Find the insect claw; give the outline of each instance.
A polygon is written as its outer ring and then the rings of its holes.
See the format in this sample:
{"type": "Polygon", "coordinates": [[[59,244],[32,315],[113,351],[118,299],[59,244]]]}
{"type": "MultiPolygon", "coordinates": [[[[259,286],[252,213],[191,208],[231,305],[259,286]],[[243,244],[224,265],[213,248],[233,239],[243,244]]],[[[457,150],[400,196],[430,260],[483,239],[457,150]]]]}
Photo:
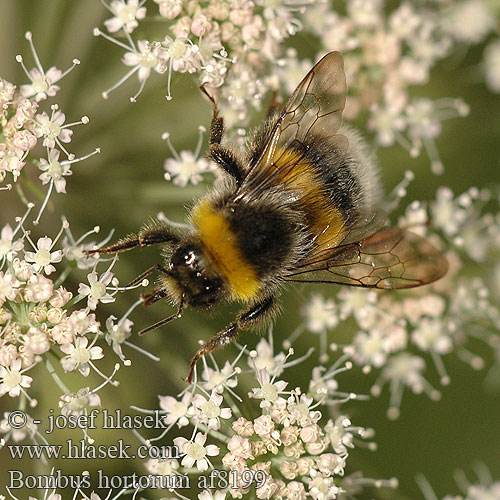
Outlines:
{"type": "Polygon", "coordinates": [[[185,378],[186,383],[191,384],[192,384],[195,371],[195,369],[198,359],[194,360],[194,358],[191,362],[190,369],[189,373],[186,379],[185,378]]]}
{"type": "Polygon", "coordinates": [[[213,106],[217,106],[217,103],[215,97],[211,94],[209,92],[206,87],[206,83],[203,83],[200,87],[200,91],[205,95],[212,104],[213,106]]]}

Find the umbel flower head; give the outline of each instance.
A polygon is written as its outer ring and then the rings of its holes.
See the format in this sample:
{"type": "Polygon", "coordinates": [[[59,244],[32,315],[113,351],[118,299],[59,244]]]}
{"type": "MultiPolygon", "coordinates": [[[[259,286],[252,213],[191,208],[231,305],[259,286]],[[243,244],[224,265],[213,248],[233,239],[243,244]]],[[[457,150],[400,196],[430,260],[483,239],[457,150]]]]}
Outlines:
{"type": "MultiPolygon", "coordinates": [[[[10,397],[19,402],[19,406],[23,408],[27,400],[33,408],[39,404],[33,395],[44,373],[29,371],[37,365],[42,365],[62,395],[62,411],[66,414],[78,415],[87,413],[87,408],[101,403],[97,393],[106,385],[117,385],[114,377],[121,364],[116,364],[110,375],[105,375],[95,363],[105,357],[106,339],[125,366],[130,365],[123,352],[125,346],[135,349],[135,345],[125,338],[133,323],[127,317],[141,301],[137,301],[118,322],[115,329],[112,316],[106,323],[110,330],[105,334],[94,312],[99,303],[113,298],[119,289],[111,271],[113,260],[99,281],[97,271],[90,273],[90,285],[80,284],[80,293],[76,296],[62,285],[65,278],[78,267],[74,259],[86,261],[88,256],[74,252],[75,243],[69,228],[69,222],[64,217],[59,233],[53,238],[45,235],[34,243],[25,227],[33,206],[30,205],[23,217],[18,218],[18,224],[13,228],[7,225],[2,232],[4,254],[0,262],[0,397],[10,397]],[[92,371],[103,379],[102,383],[92,390],[88,387],[72,391],[66,384],[65,373],[75,372],[86,378],[92,371]],[[63,373],[58,375],[52,363],[54,359],[58,359],[63,373]],[[70,236],[65,239],[61,248],[60,237],[65,232],[70,236]],[[74,307],[79,302],[87,302],[87,306],[74,307]],[[30,245],[34,251],[27,251],[30,245]]],[[[159,359],[138,347],[137,350],[155,360],[159,359]]],[[[84,437],[90,441],[88,433],[84,429],[84,437]]],[[[96,230],[88,232],[85,237],[95,234],[96,230]]],[[[94,262],[95,270],[100,262],[94,262]]]]}
{"type": "MultiPolygon", "coordinates": [[[[224,367],[225,377],[219,368],[204,367],[201,381],[186,389],[176,398],[169,396],[160,396],[160,410],[165,416],[166,429],[159,437],[142,441],[147,445],[162,439],[172,440],[179,450],[179,460],[171,459],[149,461],[146,465],[150,473],[159,474],[174,470],[176,474],[191,474],[202,471],[207,474],[238,475],[239,481],[215,491],[204,488],[197,498],[255,498],[264,499],[311,498],[319,500],[341,498],[345,492],[342,483],[350,452],[362,438],[370,436],[371,430],[353,426],[347,416],[329,417],[326,392],[318,401],[313,392],[304,393],[299,387],[287,390],[288,384],[283,378],[293,365],[304,360],[299,358],[296,363],[287,361],[294,354],[291,350],[286,357],[282,352],[275,357],[281,362],[274,376],[265,369],[251,369],[246,372],[236,369],[231,372],[224,367]],[[190,437],[174,437],[174,429],[188,426],[193,429],[190,437]],[[241,389],[250,384],[247,405],[242,406],[241,389]],[[216,391],[209,379],[219,374],[219,383],[216,391]]],[[[254,351],[248,352],[244,346],[234,362],[242,361],[247,357],[248,366],[260,365],[259,355],[254,351]]],[[[360,477],[357,484],[372,484],[394,487],[394,480],[376,482],[360,477]]],[[[184,499],[183,491],[179,490],[177,495],[184,499]]]]}
{"type": "MultiPolygon", "coordinates": [[[[451,268],[446,278],[422,291],[392,294],[350,289],[324,291],[306,296],[297,328],[290,332],[282,350],[263,337],[252,350],[241,347],[237,357],[219,366],[208,356],[195,384],[176,395],[160,396],[159,405],[166,427],[162,436],[143,441],[147,446],[163,438],[168,446],[177,442],[180,458],[151,459],[146,468],[152,475],[188,474],[193,480],[215,472],[238,474],[236,488],[200,486],[200,491],[163,491],[161,496],[207,500],[230,498],[340,499],[360,497],[364,485],[395,487],[396,481],[367,480],[355,467],[353,452],[373,431],[355,425],[348,402],[367,397],[341,391],[341,373],[358,367],[376,396],[389,386],[388,416],[394,418],[405,411],[405,390],[438,399],[440,394],[429,381],[434,370],[441,384],[455,383],[446,370],[453,355],[478,370],[487,362],[475,352],[482,341],[497,361],[488,378],[499,379],[500,347],[496,334],[500,320],[496,302],[500,296],[498,254],[500,239],[497,192],[472,187],[459,195],[443,185],[432,201],[411,204],[398,223],[422,234],[447,253],[451,268]],[[307,345],[299,358],[293,353],[307,345]],[[312,357],[319,342],[318,360],[312,357]]],[[[499,9],[489,0],[423,2],[347,1],[344,5],[323,1],[243,1],[187,2],[180,0],[107,0],[103,28],[93,32],[120,48],[123,76],[103,94],[104,98],[131,77],[139,80],[133,102],[153,78],[162,79],[169,100],[189,76],[217,91],[221,113],[235,143],[244,143],[248,122],[272,92],[289,94],[311,63],[300,58],[307,52],[310,59],[319,59],[326,51],[339,50],[345,55],[350,92],[345,115],[365,125],[379,147],[400,146],[412,157],[427,152],[432,174],[443,174],[446,161],[438,154],[447,120],[468,115],[468,107],[460,97],[427,98],[438,88],[426,89],[438,66],[467,51],[464,74],[480,86],[480,78],[492,92],[500,92],[500,47],[496,31],[499,9]],[[480,65],[467,67],[472,44],[484,48],[480,65]],[[307,50],[295,35],[301,31],[308,42],[307,50]]],[[[71,194],[71,176],[79,174],[75,164],[98,152],[76,156],[77,125],[90,123],[88,117],[75,118],[74,103],[85,97],[84,92],[63,107],[54,102],[66,75],[80,62],[76,60],[66,72],[39,59],[30,31],[25,35],[32,54],[32,68],[21,55],[16,57],[27,78],[17,86],[0,77],[0,190],[15,187],[22,200],[27,179],[35,188],[24,193],[27,199],[42,186],[46,196],[31,218],[31,202],[23,216],[0,223],[0,397],[9,408],[0,423],[0,447],[27,439],[48,444],[30,415],[22,428],[14,429],[8,423],[12,408],[36,407],[39,387],[48,383],[57,392],[62,415],[80,416],[106,402],[101,388],[118,385],[114,375],[121,365],[130,366],[129,352],[134,349],[158,360],[135,345],[131,315],[140,299],[121,315],[102,314],[113,301],[118,309],[122,304],[115,261],[88,256],[97,228],[79,238],[72,235],[65,217],[59,234],[44,223],[47,206],[58,214],[58,194],[71,194]],[[113,350],[118,359],[110,375],[100,372],[113,350]],[[66,280],[70,273],[81,285],[73,287],[66,280]],[[92,384],[92,376],[102,377],[99,385],[92,384]]],[[[172,157],[164,162],[165,178],[180,187],[199,184],[213,168],[201,155],[202,129],[194,152],[171,150],[172,157]]],[[[498,497],[498,484],[482,474],[479,484],[461,481],[464,498],[479,500],[498,497]]],[[[50,490],[29,493],[41,500],[61,500],[62,493],[50,490]]],[[[407,183],[399,184],[390,198],[389,213],[404,195],[407,183]]],[[[71,497],[99,500],[105,496],[76,488],[71,497]]],[[[115,500],[131,490],[110,491],[108,499],[115,500]]]]}

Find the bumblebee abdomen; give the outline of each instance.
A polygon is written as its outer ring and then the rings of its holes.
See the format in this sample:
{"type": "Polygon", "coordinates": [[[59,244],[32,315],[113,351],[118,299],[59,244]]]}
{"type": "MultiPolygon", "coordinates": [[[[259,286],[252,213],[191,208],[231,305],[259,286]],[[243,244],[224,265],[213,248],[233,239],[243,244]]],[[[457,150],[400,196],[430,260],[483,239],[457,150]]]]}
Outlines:
{"type": "Polygon", "coordinates": [[[277,150],[274,156],[275,173],[275,183],[286,191],[292,191],[305,215],[312,234],[314,251],[330,249],[342,243],[352,227],[368,214],[373,213],[374,207],[380,203],[381,192],[376,161],[368,147],[358,133],[350,127],[344,126],[341,131],[351,146],[348,153],[319,137],[310,135],[306,143],[297,143],[284,150],[277,150]]]}
{"type": "Polygon", "coordinates": [[[301,149],[289,149],[283,152],[278,151],[275,156],[276,180],[283,192],[282,197],[285,201],[290,194],[299,208],[310,232],[311,246],[320,246],[327,245],[333,247],[341,242],[344,234],[351,204],[351,196],[345,182],[339,182],[339,170],[332,165],[332,157],[328,158],[317,144],[303,146],[305,150],[301,149]]]}

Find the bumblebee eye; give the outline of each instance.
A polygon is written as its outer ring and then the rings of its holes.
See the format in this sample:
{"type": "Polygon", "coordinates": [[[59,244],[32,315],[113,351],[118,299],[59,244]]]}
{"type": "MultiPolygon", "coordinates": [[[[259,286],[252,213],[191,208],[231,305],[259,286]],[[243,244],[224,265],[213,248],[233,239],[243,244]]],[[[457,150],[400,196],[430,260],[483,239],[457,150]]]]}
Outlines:
{"type": "Polygon", "coordinates": [[[189,265],[193,264],[196,259],[196,256],[194,252],[190,252],[184,256],[184,260],[187,262],[185,263],[189,265]]]}

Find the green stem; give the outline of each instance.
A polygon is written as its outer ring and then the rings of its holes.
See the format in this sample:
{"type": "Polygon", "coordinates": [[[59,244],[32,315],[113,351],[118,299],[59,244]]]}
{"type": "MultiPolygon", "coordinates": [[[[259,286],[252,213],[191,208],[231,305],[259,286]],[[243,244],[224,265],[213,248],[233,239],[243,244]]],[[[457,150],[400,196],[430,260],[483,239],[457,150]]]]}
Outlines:
{"type": "Polygon", "coordinates": [[[78,294],[66,303],[65,308],[67,309],[86,297],[86,296],[79,294],[78,294]]]}
{"type": "Polygon", "coordinates": [[[228,402],[231,409],[234,415],[238,416],[236,417],[241,417],[242,415],[241,411],[240,410],[234,400],[234,399],[229,391],[227,391],[225,397],[225,398],[228,402]]]}
{"type": "Polygon", "coordinates": [[[15,185],[16,190],[19,196],[22,203],[28,206],[29,204],[29,202],[25,195],[23,190],[19,182],[16,182],[15,185]]]}
{"type": "Polygon", "coordinates": [[[73,266],[69,265],[63,270],[63,271],[54,284],[54,287],[57,288],[64,282],[74,268],[73,266]]]}
{"type": "Polygon", "coordinates": [[[65,393],[71,393],[70,389],[66,386],[57,374],[50,360],[46,357],[45,360],[45,365],[49,373],[52,377],[60,389],[65,393]]]}
{"type": "Polygon", "coordinates": [[[45,193],[40,190],[27,176],[24,172],[21,172],[21,177],[23,181],[26,185],[30,192],[34,194],[36,198],[38,198],[42,202],[45,198],[45,193]]]}
{"type": "Polygon", "coordinates": [[[26,408],[26,400],[27,400],[25,395],[21,393],[20,401],[19,405],[19,409],[20,411],[24,411],[26,408]]]}
{"type": "Polygon", "coordinates": [[[230,441],[229,440],[228,437],[221,433],[217,431],[209,429],[203,424],[199,424],[199,428],[204,431],[206,432],[216,439],[226,444],[230,441]]]}

